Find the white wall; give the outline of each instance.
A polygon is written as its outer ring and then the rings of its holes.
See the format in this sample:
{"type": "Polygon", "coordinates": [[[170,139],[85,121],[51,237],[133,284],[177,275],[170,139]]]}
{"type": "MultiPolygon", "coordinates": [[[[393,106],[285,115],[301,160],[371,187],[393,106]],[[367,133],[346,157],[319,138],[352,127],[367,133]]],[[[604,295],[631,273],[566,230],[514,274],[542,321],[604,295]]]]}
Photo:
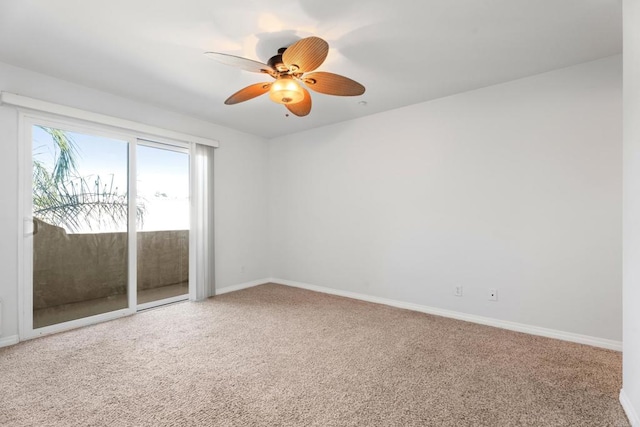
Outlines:
{"type": "Polygon", "coordinates": [[[552,72],[272,140],[269,147],[270,181],[270,237],[272,277],[396,300],[612,340],[621,341],[621,56],[616,56],[552,72]],[[498,288],[499,302],[488,301],[489,288],[498,288]],[[463,298],[452,296],[456,284],[464,287],[463,298]]]}
{"type": "MultiPolygon", "coordinates": [[[[22,69],[0,63],[0,90],[19,94],[187,133],[219,140],[221,145],[215,152],[216,289],[268,277],[268,237],[266,212],[267,208],[267,141],[261,138],[163,110],[154,107],[22,69]]],[[[17,255],[16,251],[18,235],[17,203],[18,199],[17,184],[18,163],[17,144],[17,112],[13,107],[1,106],[0,111],[0,180],[3,184],[0,188],[0,273],[0,297],[3,306],[0,339],[17,334],[17,255]]]]}
{"type": "Polygon", "coordinates": [[[635,418],[635,426],[640,426],[640,249],[640,24],[640,0],[625,0],[623,7],[624,15],[624,145],[624,226],[623,291],[624,302],[623,311],[623,391],[621,397],[630,418],[635,418]]]}

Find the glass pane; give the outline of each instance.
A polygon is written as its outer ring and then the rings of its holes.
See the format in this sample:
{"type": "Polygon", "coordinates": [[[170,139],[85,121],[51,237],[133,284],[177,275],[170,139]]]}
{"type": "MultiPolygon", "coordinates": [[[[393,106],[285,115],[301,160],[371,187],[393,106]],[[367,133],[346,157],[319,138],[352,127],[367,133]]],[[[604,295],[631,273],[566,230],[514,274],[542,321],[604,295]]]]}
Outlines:
{"type": "Polygon", "coordinates": [[[153,146],[137,145],[137,206],[142,218],[137,235],[137,290],[138,304],[142,304],[174,297],[188,295],[189,267],[189,225],[190,221],[189,182],[189,157],[187,153],[164,149],[153,146]]]}
{"type": "Polygon", "coordinates": [[[128,142],[40,126],[33,126],[33,216],[34,220],[33,257],[33,329],[125,308],[127,307],[127,282],[128,198],[127,193],[128,171],[128,142]]]}

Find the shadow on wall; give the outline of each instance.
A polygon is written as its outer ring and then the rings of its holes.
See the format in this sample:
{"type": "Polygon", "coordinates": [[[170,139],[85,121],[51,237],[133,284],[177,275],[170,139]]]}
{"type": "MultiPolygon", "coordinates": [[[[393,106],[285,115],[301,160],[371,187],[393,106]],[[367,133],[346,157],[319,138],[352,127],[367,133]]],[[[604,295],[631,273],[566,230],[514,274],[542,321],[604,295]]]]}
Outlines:
{"type": "MultiPolygon", "coordinates": [[[[127,264],[127,233],[68,234],[61,228],[36,219],[37,231],[34,236],[34,255],[33,282],[34,310],[118,295],[126,294],[128,269],[127,264]]],[[[137,285],[139,290],[156,288],[188,282],[188,230],[138,232],[137,241],[138,261],[137,285]]]]}

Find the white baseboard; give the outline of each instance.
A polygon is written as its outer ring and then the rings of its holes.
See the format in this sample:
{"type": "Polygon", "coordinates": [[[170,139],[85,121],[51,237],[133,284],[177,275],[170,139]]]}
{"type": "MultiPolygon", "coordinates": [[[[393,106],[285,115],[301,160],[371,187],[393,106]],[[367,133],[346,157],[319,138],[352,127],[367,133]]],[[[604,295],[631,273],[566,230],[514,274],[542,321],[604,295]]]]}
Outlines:
{"type": "Polygon", "coordinates": [[[2,338],[0,338],[0,348],[8,346],[17,344],[19,341],[19,336],[17,335],[11,335],[13,336],[9,336],[2,338]]]}
{"type": "Polygon", "coordinates": [[[618,351],[622,351],[622,342],[545,328],[513,322],[442,309],[373,296],[293,281],[274,278],[270,278],[268,282],[329,294],[375,303],[456,319],[505,329],[577,343],[618,351]]]}
{"type": "Polygon", "coordinates": [[[217,295],[244,289],[268,283],[275,283],[298,288],[380,304],[430,314],[451,318],[509,330],[582,344],[618,351],[622,351],[622,342],[618,341],[546,328],[508,321],[491,318],[459,312],[379,297],[304,283],[295,281],[275,278],[266,278],[236,285],[229,286],[216,290],[217,295]]]}
{"type": "Polygon", "coordinates": [[[228,286],[215,290],[215,295],[221,295],[227,293],[236,291],[249,288],[260,285],[265,284],[270,282],[272,280],[269,278],[264,278],[266,279],[261,279],[243,283],[235,285],[228,286]]]}
{"type": "Polygon", "coordinates": [[[632,427],[640,427],[640,418],[637,413],[633,407],[624,390],[625,389],[621,389],[619,399],[621,404],[632,427]]]}

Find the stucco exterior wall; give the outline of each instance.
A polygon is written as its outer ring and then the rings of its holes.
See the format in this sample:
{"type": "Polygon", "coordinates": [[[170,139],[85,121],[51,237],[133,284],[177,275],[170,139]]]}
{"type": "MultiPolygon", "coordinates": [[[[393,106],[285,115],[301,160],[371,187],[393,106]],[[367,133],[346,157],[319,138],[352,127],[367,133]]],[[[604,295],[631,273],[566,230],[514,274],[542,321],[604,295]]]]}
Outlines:
{"type": "MultiPolygon", "coordinates": [[[[34,310],[65,304],[107,297],[126,293],[128,268],[127,263],[127,233],[68,234],[61,228],[38,221],[38,230],[34,237],[34,310]]],[[[147,289],[188,282],[188,230],[167,231],[138,232],[138,289],[147,289]]]]}

